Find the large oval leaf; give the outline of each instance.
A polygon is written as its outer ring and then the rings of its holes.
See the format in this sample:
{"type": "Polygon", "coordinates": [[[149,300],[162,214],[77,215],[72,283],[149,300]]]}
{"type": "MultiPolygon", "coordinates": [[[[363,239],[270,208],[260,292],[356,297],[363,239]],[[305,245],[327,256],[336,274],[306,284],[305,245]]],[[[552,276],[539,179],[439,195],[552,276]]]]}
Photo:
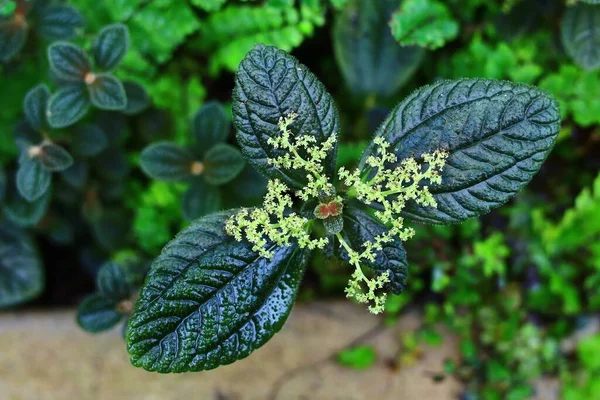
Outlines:
{"type": "MultiPolygon", "coordinates": [[[[438,203],[437,209],[419,206],[413,202],[408,203],[403,215],[413,220],[431,223],[457,223],[485,213],[505,203],[527,184],[540,167],[554,144],[560,125],[560,115],[556,101],[549,95],[533,87],[508,82],[480,79],[466,79],[455,81],[443,81],[419,89],[397,106],[375,135],[385,137],[392,147],[399,160],[432,152],[438,149],[446,149],[450,154],[442,173],[442,184],[429,187],[438,203]]],[[[376,147],[372,143],[363,155],[361,163],[363,167],[368,156],[374,153],[376,147]]]]}
{"type": "MultiPolygon", "coordinates": [[[[271,46],[257,45],[249,52],[241,63],[236,78],[233,106],[234,122],[237,132],[237,137],[243,152],[251,164],[268,178],[277,178],[285,182],[293,188],[301,189],[307,181],[305,171],[286,169],[282,170],[269,165],[268,160],[282,154],[282,150],[276,151],[267,141],[269,137],[275,137],[281,134],[278,125],[279,119],[291,113],[299,114],[289,129],[296,135],[313,135],[320,144],[338,132],[338,114],[332,99],[320,81],[307,68],[286,52],[271,46]]],[[[330,177],[334,174],[337,146],[330,152],[325,163],[325,171],[330,177]]]]}
{"type": "Polygon", "coordinates": [[[162,253],[154,262],[142,290],[134,312],[130,319],[127,334],[127,345],[133,365],[162,373],[208,370],[244,358],[268,341],[283,325],[291,309],[306,262],[306,254],[295,246],[273,249],[276,255],[269,261],[250,250],[248,245],[236,242],[223,231],[224,221],[233,213],[229,211],[208,216],[198,220],[182,232],[164,248],[162,253]]]}
{"type": "Polygon", "coordinates": [[[387,24],[393,12],[398,6],[398,1],[394,0],[373,1],[369,0],[354,0],[348,4],[336,18],[333,30],[333,41],[335,56],[340,70],[346,82],[346,86],[354,93],[361,95],[375,94],[386,97],[393,95],[415,71],[421,62],[425,51],[418,47],[402,47],[397,44],[387,24]]]}
{"type": "Polygon", "coordinates": [[[562,41],[565,48],[568,53],[575,61],[581,67],[588,70],[594,70],[600,68],[600,7],[596,5],[578,4],[578,5],[567,9],[562,19],[561,26],[562,41]]]}

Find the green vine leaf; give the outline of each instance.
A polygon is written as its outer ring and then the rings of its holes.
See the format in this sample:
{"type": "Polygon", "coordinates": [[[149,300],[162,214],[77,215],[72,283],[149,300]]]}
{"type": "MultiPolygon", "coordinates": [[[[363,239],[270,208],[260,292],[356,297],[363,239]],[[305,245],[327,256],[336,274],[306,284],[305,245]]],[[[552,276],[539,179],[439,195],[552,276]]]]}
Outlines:
{"type": "Polygon", "coordinates": [[[46,110],[48,99],[50,96],[50,91],[44,83],[33,88],[26,95],[23,104],[23,109],[27,123],[36,131],[41,131],[47,128],[46,114],[46,110]]]}
{"type": "Polygon", "coordinates": [[[149,95],[142,85],[131,81],[126,81],[128,82],[123,82],[123,87],[125,91],[125,95],[127,100],[127,105],[123,112],[124,114],[129,115],[134,115],[139,113],[145,110],[150,106],[151,100],[149,95]]]}
{"type": "Polygon", "coordinates": [[[51,172],[60,172],[65,170],[72,166],[74,160],[67,150],[60,146],[53,143],[44,143],[41,147],[40,153],[38,157],[41,163],[45,169],[51,172]]]}
{"type": "Polygon", "coordinates": [[[52,95],[48,101],[47,114],[48,123],[54,128],[63,128],[74,124],[84,117],[90,108],[91,104],[89,98],[85,85],[80,83],[71,85],[61,88],[52,95]]]}
{"type": "Polygon", "coordinates": [[[291,309],[306,263],[306,254],[294,245],[281,248],[272,248],[276,255],[269,261],[250,250],[249,245],[236,242],[223,231],[224,221],[233,213],[229,211],[208,216],[198,220],[179,234],[162,252],[154,262],[143,287],[127,330],[127,346],[133,365],[164,373],[208,370],[240,360],[265,343],[283,326],[291,309]]]}
{"type": "Polygon", "coordinates": [[[596,5],[583,4],[579,4],[567,9],[561,21],[561,33],[563,45],[568,53],[575,61],[579,66],[587,70],[595,70],[600,68],[600,7],[596,5]]]}
{"type": "Polygon", "coordinates": [[[86,53],[80,47],[68,42],[55,42],[49,46],[47,52],[51,70],[59,78],[66,81],[70,81],[79,82],[84,81],[86,74],[92,70],[91,63],[86,53]]]}
{"type": "Polygon", "coordinates": [[[17,188],[22,197],[29,202],[34,202],[40,198],[50,189],[51,181],[51,173],[43,165],[39,159],[30,159],[21,163],[17,172],[16,181],[17,188]]]}
{"type": "MultiPolygon", "coordinates": [[[[375,135],[382,136],[389,142],[399,161],[414,156],[418,158],[423,154],[443,148],[450,154],[442,172],[442,183],[429,188],[437,202],[437,208],[419,206],[412,201],[408,203],[403,215],[407,218],[421,222],[443,224],[457,223],[476,216],[484,214],[506,202],[520,191],[537,172],[553,146],[560,127],[560,115],[556,101],[549,95],[534,87],[514,83],[482,79],[465,79],[454,81],[442,81],[419,89],[398,105],[375,135]]],[[[375,146],[372,142],[363,155],[361,165],[364,171],[366,159],[374,152],[375,146]]]]}
{"type": "Polygon", "coordinates": [[[205,169],[205,178],[208,183],[214,185],[222,185],[227,183],[234,179],[241,172],[245,165],[245,160],[239,150],[229,144],[220,143],[211,148],[205,155],[204,161],[203,161],[205,169]]]}
{"type": "Polygon", "coordinates": [[[114,262],[108,262],[102,266],[98,272],[96,279],[96,283],[99,293],[106,298],[116,301],[126,299],[131,295],[132,289],[128,276],[124,268],[120,265],[114,262]]]}
{"type": "Polygon", "coordinates": [[[11,190],[8,195],[8,199],[4,203],[2,209],[3,213],[9,221],[13,222],[18,225],[24,227],[31,227],[37,225],[47,212],[51,197],[51,191],[47,190],[41,197],[34,201],[30,202],[23,198],[15,186],[14,190],[11,190]]]}
{"type": "Polygon", "coordinates": [[[27,40],[28,32],[27,24],[17,20],[16,14],[13,14],[13,17],[7,20],[0,20],[0,61],[7,62],[20,52],[20,51],[24,46],[27,40]]]}
{"type": "Polygon", "coordinates": [[[219,143],[225,142],[231,130],[231,123],[222,105],[215,101],[209,101],[202,106],[196,113],[193,118],[191,128],[194,152],[200,155],[202,155],[214,146],[219,143]]]}
{"type": "Polygon", "coordinates": [[[150,145],[143,150],[141,154],[140,163],[142,170],[149,176],[155,179],[166,181],[181,181],[191,177],[191,166],[194,161],[193,155],[186,149],[176,144],[169,142],[159,142],[150,145]]]}
{"type": "MultiPolygon", "coordinates": [[[[296,170],[275,168],[268,163],[268,159],[274,159],[284,153],[274,149],[267,142],[270,137],[275,137],[281,134],[278,125],[279,119],[291,113],[299,114],[295,121],[289,128],[294,135],[313,135],[318,143],[322,143],[339,131],[338,114],[333,100],[320,81],[307,68],[286,52],[272,46],[256,45],[246,56],[240,65],[233,95],[233,112],[238,141],[247,160],[266,177],[271,179],[276,178],[282,180],[292,188],[299,189],[303,188],[307,182],[306,175],[296,170]]],[[[329,176],[334,176],[337,147],[326,158],[325,173],[329,176]]]]}
{"type": "Polygon", "coordinates": [[[69,5],[63,4],[52,4],[42,8],[38,12],[38,18],[36,26],[37,33],[46,38],[55,40],[60,39],[70,39],[76,36],[79,31],[83,30],[85,23],[84,19],[77,9],[69,5]]]}
{"type": "Polygon", "coordinates": [[[98,108],[105,110],[124,110],[127,106],[127,100],[125,90],[122,83],[119,79],[109,74],[98,74],[93,84],[88,85],[91,103],[98,108]]]}
{"type": "Polygon", "coordinates": [[[123,317],[122,313],[117,310],[118,304],[116,301],[109,299],[98,293],[94,293],[84,298],[78,307],[76,319],[80,327],[86,331],[92,333],[99,333],[111,329],[121,321],[123,317]]]}
{"type": "Polygon", "coordinates": [[[82,157],[92,157],[98,155],[108,147],[109,143],[107,136],[99,126],[91,124],[87,124],[77,127],[71,141],[71,147],[74,153],[82,157]]]}
{"type": "Polygon", "coordinates": [[[99,33],[94,42],[93,47],[94,60],[98,69],[105,71],[110,71],[116,68],[125,56],[129,48],[129,32],[126,26],[122,24],[115,24],[104,27],[99,33]]]}

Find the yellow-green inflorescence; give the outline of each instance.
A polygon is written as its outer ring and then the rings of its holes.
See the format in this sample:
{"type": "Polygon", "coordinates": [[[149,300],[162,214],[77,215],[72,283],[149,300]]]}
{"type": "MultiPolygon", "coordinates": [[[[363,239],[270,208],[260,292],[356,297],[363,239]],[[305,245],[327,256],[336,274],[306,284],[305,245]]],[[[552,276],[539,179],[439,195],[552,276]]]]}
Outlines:
{"type": "MultiPolygon", "coordinates": [[[[356,199],[368,205],[376,203],[380,205],[381,210],[375,211],[375,216],[389,227],[387,231],[362,244],[362,249],[353,249],[339,232],[336,237],[349,256],[349,262],[355,269],[345,290],[347,296],[368,305],[369,310],[376,314],[382,311],[386,300],[385,285],[390,282],[389,271],[372,278],[367,277],[361,266],[366,261],[375,262],[378,252],[382,250],[384,244],[399,239],[404,241],[414,236],[414,229],[404,226],[404,221],[400,214],[409,199],[422,205],[436,207],[436,201],[423,181],[438,185],[441,181],[441,171],[449,154],[440,150],[420,156],[425,163],[419,164],[413,157],[402,160],[395,168],[388,167],[398,162],[395,155],[389,151],[390,145],[381,137],[376,137],[377,153],[366,160],[369,170],[366,174],[357,169],[351,172],[341,167],[337,175],[348,189],[347,197],[356,199]]],[[[272,257],[272,252],[266,247],[270,243],[282,246],[289,244],[293,238],[301,248],[322,249],[328,244],[328,238],[315,238],[311,236],[312,221],[291,211],[293,201],[290,187],[277,179],[269,181],[262,208],[243,209],[227,221],[224,229],[238,241],[246,240],[253,244],[253,250],[267,258],[272,257]]],[[[336,193],[330,179],[324,173],[324,163],[329,151],[334,148],[337,138],[334,134],[324,143],[317,143],[316,137],[308,135],[294,137],[289,128],[298,115],[292,113],[279,120],[280,135],[269,139],[268,143],[276,149],[284,149],[285,155],[269,160],[270,164],[279,168],[303,170],[307,173],[308,185],[295,193],[301,200],[321,199],[324,193],[332,195],[336,193]],[[305,153],[304,158],[299,152],[305,153]]],[[[328,201],[342,202],[342,197],[334,195],[328,201]]]]}

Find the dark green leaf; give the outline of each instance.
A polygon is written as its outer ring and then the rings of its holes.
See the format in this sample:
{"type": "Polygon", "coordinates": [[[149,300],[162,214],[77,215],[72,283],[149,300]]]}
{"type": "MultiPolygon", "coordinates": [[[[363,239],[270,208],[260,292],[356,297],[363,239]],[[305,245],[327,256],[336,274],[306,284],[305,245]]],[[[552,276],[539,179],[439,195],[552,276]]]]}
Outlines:
{"type": "Polygon", "coordinates": [[[216,185],[222,185],[231,181],[241,172],[245,165],[245,160],[239,150],[228,144],[220,143],[211,148],[206,154],[204,159],[205,175],[206,180],[209,184],[216,185]]]}
{"type": "Polygon", "coordinates": [[[63,128],[74,124],[86,115],[90,107],[90,102],[86,88],[82,83],[78,85],[70,85],[60,89],[52,95],[48,101],[47,118],[51,127],[56,128],[63,128]]]}
{"type": "Polygon", "coordinates": [[[44,143],[41,147],[41,152],[38,158],[45,169],[52,172],[60,172],[65,170],[72,166],[74,161],[71,155],[62,147],[53,143],[44,143]]]}
{"type": "Polygon", "coordinates": [[[169,181],[179,181],[187,179],[191,176],[191,164],[194,162],[193,157],[189,151],[176,144],[169,142],[159,142],[150,145],[142,151],[140,159],[140,165],[142,169],[146,174],[154,179],[169,181]]]}
{"type": "Polygon", "coordinates": [[[87,55],[79,46],[66,42],[55,42],[48,47],[48,57],[52,71],[59,78],[66,81],[83,81],[88,73],[92,71],[90,61],[87,55]]]}
{"type": "Polygon", "coordinates": [[[98,125],[87,124],[77,128],[72,140],[71,145],[73,152],[78,155],[84,157],[92,157],[97,155],[103,151],[108,147],[108,138],[104,132],[98,125]]]}
{"type": "MultiPolygon", "coordinates": [[[[419,206],[413,202],[408,202],[404,214],[409,219],[431,223],[456,223],[485,213],[505,203],[525,186],[539,169],[554,144],[560,125],[560,116],[556,101],[549,95],[533,87],[508,82],[480,79],[465,79],[454,81],[443,81],[419,89],[397,106],[375,135],[385,137],[400,161],[406,158],[444,149],[450,154],[442,173],[442,184],[429,187],[438,204],[437,209],[419,206]]],[[[375,147],[372,143],[363,154],[361,164],[364,168],[366,158],[374,153],[375,147]]]]}
{"type": "Polygon", "coordinates": [[[81,328],[90,333],[99,333],[110,329],[117,325],[122,320],[123,316],[117,309],[118,303],[104,297],[100,294],[93,294],[86,297],[80,304],[77,311],[77,322],[81,328]]]}
{"type": "Polygon", "coordinates": [[[398,1],[392,0],[373,1],[369,0],[359,0],[350,2],[336,18],[333,30],[333,42],[336,61],[348,88],[357,95],[364,95],[375,94],[384,97],[388,97],[396,93],[409,77],[413,75],[423,58],[426,51],[418,47],[402,47],[398,45],[393,37],[387,24],[393,11],[398,7],[398,1]]]}
{"type": "Polygon", "coordinates": [[[97,107],[104,110],[124,110],[127,106],[127,99],[124,87],[119,79],[109,74],[97,74],[93,83],[88,86],[91,102],[97,107]]]}
{"type": "MultiPolygon", "coordinates": [[[[405,288],[408,270],[408,265],[407,256],[401,241],[397,239],[392,242],[383,244],[383,249],[377,252],[376,258],[374,262],[365,261],[365,264],[379,275],[389,270],[390,278],[390,288],[393,293],[398,294],[402,292],[405,288]]],[[[363,248],[363,243],[369,241],[373,241],[375,237],[387,231],[387,228],[378,220],[366,212],[350,203],[343,215],[344,219],[344,225],[342,235],[354,250],[363,248]]],[[[349,259],[348,253],[341,247],[338,254],[343,260],[348,261],[349,259]]]]}
{"type": "Polygon", "coordinates": [[[306,254],[293,245],[282,248],[271,247],[275,254],[271,260],[264,259],[249,249],[249,245],[236,242],[223,231],[224,221],[231,215],[230,211],[205,217],[193,223],[164,248],[161,254],[154,262],[142,289],[127,331],[127,346],[133,365],[152,371],[164,372],[179,372],[209,370],[244,358],[267,342],[283,326],[293,304],[306,263],[306,254]]]}
{"type": "Polygon", "coordinates": [[[74,163],[71,167],[61,173],[62,177],[66,183],[75,188],[79,189],[83,187],[87,181],[89,169],[87,164],[80,161],[74,163]]]}
{"type": "Polygon", "coordinates": [[[116,301],[120,301],[126,299],[131,295],[132,289],[125,269],[120,265],[114,262],[106,262],[100,269],[96,278],[96,282],[99,293],[106,298],[116,301]]]}
{"type": "Polygon", "coordinates": [[[257,171],[251,165],[247,165],[238,176],[223,188],[229,192],[224,198],[226,200],[232,200],[232,207],[236,204],[247,204],[251,201],[263,198],[266,192],[267,180],[257,171]]]}
{"type": "Polygon", "coordinates": [[[44,167],[39,159],[31,159],[25,161],[19,165],[16,177],[16,185],[19,192],[23,198],[29,202],[32,202],[40,198],[49,190],[51,182],[51,173],[44,167]]]}
{"type": "Polygon", "coordinates": [[[107,211],[103,211],[101,216],[92,221],[92,231],[97,242],[102,248],[108,251],[113,251],[121,248],[125,245],[128,234],[129,235],[131,224],[131,217],[124,212],[120,211],[109,210],[107,211]]]}
{"type": "Polygon", "coordinates": [[[3,214],[11,221],[23,227],[29,227],[37,225],[46,213],[51,199],[51,191],[49,190],[45,192],[45,194],[35,201],[30,202],[21,197],[16,189],[8,196],[10,198],[4,203],[3,210],[3,214]]]}
{"type": "MultiPolygon", "coordinates": [[[[97,173],[102,177],[107,180],[115,182],[123,180],[129,173],[129,164],[126,153],[120,147],[110,147],[94,158],[94,166],[97,173]]],[[[112,187],[115,187],[113,183],[112,187]]]]}
{"type": "Polygon", "coordinates": [[[13,19],[6,21],[0,21],[0,61],[7,62],[17,54],[23,47],[27,39],[28,33],[27,23],[18,21],[13,18],[13,19]]]}
{"type": "Polygon", "coordinates": [[[31,239],[23,232],[18,228],[3,221],[0,225],[0,307],[5,307],[14,305],[28,301],[38,296],[44,288],[44,273],[41,262],[31,239]]]}
{"type": "Polygon", "coordinates": [[[123,112],[128,115],[134,115],[139,113],[145,110],[150,106],[151,100],[148,94],[144,88],[140,85],[136,83],[131,81],[123,82],[123,86],[126,94],[127,105],[123,112]]]}
{"type": "Polygon", "coordinates": [[[70,39],[76,36],[79,30],[83,30],[85,23],[83,16],[74,7],[64,4],[54,4],[42,9],[39,13],[36,27],[37,31],[40,35],[53,40],[60,39],[70,39]]]}
{"type": "Polygon", "coordinates": [[[109,71],[117,67],[127,52],[129,47],[129,32],[126,26],[122,24],[115,24],[104,27],[100,32],[93,45],[93,52],[96,65],[100,70],[109,71]]]}
{"type": "MultiPolygon", "coordinates": [[[[282,170],[275,168],[268,163],[268,158],[274,158],[282,154],[281,150],[275,150],[266,142],[269,138],[281,135],[278,125],[280,118],[294,112],[299,115],[289,129],[295,135],[313,135],[319,144],[338,132],[338,114],[333,101],[325,88],[309,70],[289,54],[272,46],[257,45],[249,52],[241,63],[236,78],[233,105],[234,123],[237,130],[237,137],[243,152],[249,162],[267,178],[278,178],[297,190],[307,183],[306,174],[302,171],[288,169],[282,170]]],[[[334,176],[337,147],[327,157],[325,164],[325,173],[329,176],[334,176]]]]}
{"type": "Polygon", "coordinates": [[[50,91],[45,84],[40,84],[32,89],[26,94],[23,105],[23,109],[27,123],[36,131],[41,131],[47,127],[46,116],[46,111],[48,99],[50,96],[50,91]]]}
{"type": "Polygon", "coordinates": [[[220,103],[213,101],[209,101],[202,106],[195,115],[193,119],[191,129],[193,140],[194,150],[199,156],[203,155],[214,146],[219,143],[225,142],[229,134],[231,127],[231,123],[223,107],[220,103]]]}
{"type": "Polygon", "coordinates": [[[567,9],[562,19],[561,25],[562,41],[568,53],[575,61],[578,65],[587,70],[595,70],[600,68],[600,7],[596,5],[580,4],[567,9]]]}
{"type": "Polygon", "coordinates": [[[191,221],[214,212],[221,210],[222,206],[221,205],[222,200],[219,188],[205,183],[201,178],[193,181],[189,188],[184,194],[182,198],[182,212],[183,216],[186,220],[191,221]]]}

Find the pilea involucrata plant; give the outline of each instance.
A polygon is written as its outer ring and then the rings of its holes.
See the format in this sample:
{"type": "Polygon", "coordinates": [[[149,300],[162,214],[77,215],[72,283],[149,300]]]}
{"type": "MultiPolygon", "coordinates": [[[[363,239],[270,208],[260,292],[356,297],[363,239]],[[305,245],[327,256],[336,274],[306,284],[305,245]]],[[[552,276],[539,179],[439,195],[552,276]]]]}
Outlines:
{"type": "Polygon", "coordinates": [[[248,162],[270,180],[262,207],[219,212],[198,219],[167,244],[150,269],[129,322],[126,339],[132,363],[151,371],[176,372],[207,370],[242,359],[268,341],[286,322],[311,253],[320,252],[343,259],[350,265],[346,296],[365,304],[372,313],[382,312],[387,293],[400,293],[406,285],[408,260],[402,243],[414,235],[412,223],[455,224],[483,214],[505,203],[530,181],[551,150],[560,128],[560,112],[554,98],[532,86],[488,79],[443,80],[415,91],[394,108],[375,134],[355,170],[335,169],[337,150],[341,135],[336,107],[325,87],[307,68],[286,52],[270,46],[258,45],[241,61],[234,90],[233,113],[237,139],[248,162]]]}

